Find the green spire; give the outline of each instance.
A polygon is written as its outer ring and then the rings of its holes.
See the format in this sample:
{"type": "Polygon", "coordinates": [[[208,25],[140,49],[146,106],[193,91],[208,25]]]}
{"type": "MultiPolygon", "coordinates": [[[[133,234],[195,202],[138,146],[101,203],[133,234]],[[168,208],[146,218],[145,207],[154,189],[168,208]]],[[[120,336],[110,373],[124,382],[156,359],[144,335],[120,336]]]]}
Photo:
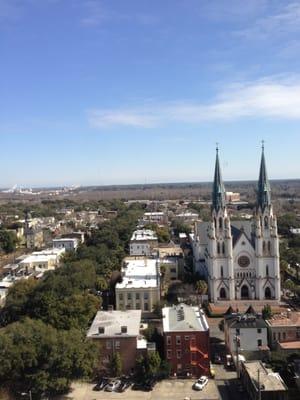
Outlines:
{"type": "Polygon", "coordinates": [[[257,196],[257,208],[261,207],[262,212],[267,207],[271,205],[271,192],[270,185],[268,180],[266,166],[264,152],[264,140],[262,143],[262,152],[260,168],[258,185],[257,196]]]}
{"type": "Polygon", "coordinates": [[[217,145],[216,150],[216,157],[215,170],[213,186],[212,201],[212,209],[218,212],[221,209],[225,209],[226,205],[225,194],[225,188],[222,179],[218,152],[219,150],[217,145]]]}

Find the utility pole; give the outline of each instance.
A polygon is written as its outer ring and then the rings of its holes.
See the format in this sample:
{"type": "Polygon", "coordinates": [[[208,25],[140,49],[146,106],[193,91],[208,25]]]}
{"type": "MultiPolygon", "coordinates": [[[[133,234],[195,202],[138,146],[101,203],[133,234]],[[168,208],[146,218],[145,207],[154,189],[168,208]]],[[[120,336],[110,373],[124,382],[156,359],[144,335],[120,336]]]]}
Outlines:
{"type": "Polygon", "coordinates": [[[261,392],[260,377],[260,370],[258,367],[258,400],[261,400],[261,392]]]}
{"type": "Polygon", "coordinates": [[[235,336],[236,352],[236,363],[237,375],[237,379],[241,378],[240,377],[239,359],[239,351],[240,339],[238,335],[235,336]]]}

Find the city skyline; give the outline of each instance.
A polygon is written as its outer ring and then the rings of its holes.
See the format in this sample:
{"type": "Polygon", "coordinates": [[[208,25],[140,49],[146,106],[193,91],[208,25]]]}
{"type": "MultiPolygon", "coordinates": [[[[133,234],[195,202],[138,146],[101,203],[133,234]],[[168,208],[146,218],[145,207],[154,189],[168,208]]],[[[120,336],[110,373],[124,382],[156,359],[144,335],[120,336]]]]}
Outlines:
{"type": "Polygon", "coordinates": [[[230,10],[225,0],[206,2],[154,1],[150,3],[143,0],[115,1],[81,0],[75,1],[47,0],[40,2],[33,0],[0,0],[0,48],[2,56],[2,73],[0,77],[0,144],[2,151],[0,166],[3,172],[0,187],[10,187],[17,183],[22,186],[40,186],[138,184],[166,182],[211,182],[214,162],[215,142],[220,142],[220,155],[224,180],[256,180],[258,176],[261,140],[265,140],[266,162],[270,179],[296,179],[300,177],[300,167],[298,162],[300,106],[299,50],[300,46],[300,3],[296,1],[269,0],[234,1],[230,10]]]}

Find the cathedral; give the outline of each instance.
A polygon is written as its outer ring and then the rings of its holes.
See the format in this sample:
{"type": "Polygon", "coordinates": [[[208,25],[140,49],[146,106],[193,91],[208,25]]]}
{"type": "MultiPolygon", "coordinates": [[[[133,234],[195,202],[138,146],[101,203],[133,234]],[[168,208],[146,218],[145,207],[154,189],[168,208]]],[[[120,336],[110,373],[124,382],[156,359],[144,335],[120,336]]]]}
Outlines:
{"type": "Polygon", "coordinates": [[[270,186],[267,175],[264,151],[262,146],[262,152],[258,183],[256,203],[251,220],[231,221],[226,204],[225,188],[222,179],[218,150],[217,149],[212,197],[211,217],[209,222],[196,222],[193,247],[196,268],[204,273],[208,281],[209,297],[211,302],[226,300],[280,300],[279,240],[277,230],[277,221],[273,211],[270,186]]]}

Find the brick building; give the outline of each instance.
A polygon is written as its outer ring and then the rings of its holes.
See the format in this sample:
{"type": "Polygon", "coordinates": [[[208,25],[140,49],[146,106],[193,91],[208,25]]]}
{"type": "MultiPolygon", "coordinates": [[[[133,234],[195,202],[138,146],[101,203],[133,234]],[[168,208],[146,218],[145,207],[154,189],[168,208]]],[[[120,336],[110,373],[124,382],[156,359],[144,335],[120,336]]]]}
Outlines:
{"type": "Polygon", "coordinates": [[[209,342],[209,328],[203,311],[197,307],[189,306],[185,304],[181,304],[177,306],[163,308],[163,330],[164,340],[165,358],[171,365],[171,373],[179,376],[189,374],[196,377],[203,375],[209,375],[210,367],[209,342]]]}
{"type": "Polygon", "coordinates": [[[96,341],[99,345],[99,357],[100,367],[108,371],[111,357],[115,352],[119,352],[122,363],[122,372],[126,374],[130,373],[135,366],[136,359],[139,351],[143,353],[144,347],[148,344],[140,336],[141,310],[128,310],[126,311],[99,311],[96,316],[87,334],[87,338],[96,341]],[[145,343],[145,346],[143,347],[140,342],[145,343]]]}
{"type": "Polygon", "coordinates": [[[266,321],[268,327],[269,335],[269,339],[270,347],[277,350],[282,351],[291,352],[300,350],[300,312],[292,312],[289,308],[286,312],[279,314],[275,314],[271,319],[266,321]]]}

